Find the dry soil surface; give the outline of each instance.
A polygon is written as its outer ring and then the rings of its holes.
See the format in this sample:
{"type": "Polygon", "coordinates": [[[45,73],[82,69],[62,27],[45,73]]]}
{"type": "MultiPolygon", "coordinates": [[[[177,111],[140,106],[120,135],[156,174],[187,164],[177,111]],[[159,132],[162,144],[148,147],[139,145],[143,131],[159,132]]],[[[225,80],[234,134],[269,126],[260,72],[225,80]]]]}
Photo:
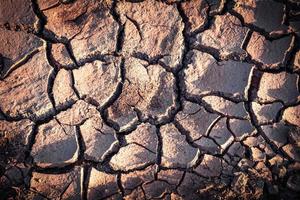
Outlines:
{"type": "Polygon", "coordinates": [[[130,0],[126,1],[98,0],[0,0],[0,199],[123,199],[127,200],[140,199],[300,199],[300,80],[300,2],[296,0],[194,0],[187,1],[173,0],[130,0]]]}

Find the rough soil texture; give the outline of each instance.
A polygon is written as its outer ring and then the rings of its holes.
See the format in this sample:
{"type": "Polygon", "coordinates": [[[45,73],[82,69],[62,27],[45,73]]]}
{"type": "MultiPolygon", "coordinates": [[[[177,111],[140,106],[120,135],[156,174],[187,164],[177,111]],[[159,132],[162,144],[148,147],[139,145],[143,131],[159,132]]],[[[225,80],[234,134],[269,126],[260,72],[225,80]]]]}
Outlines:
{"type": "Polygon", "coordinates": [[[185,199],[300,199],[300,2],[296,0],[191,0],[187,1],[173,0],[30,0],[0,0],[0,199],[81,199],[85,200],[104,199],[169,199],[174,200],[185,199]]]}

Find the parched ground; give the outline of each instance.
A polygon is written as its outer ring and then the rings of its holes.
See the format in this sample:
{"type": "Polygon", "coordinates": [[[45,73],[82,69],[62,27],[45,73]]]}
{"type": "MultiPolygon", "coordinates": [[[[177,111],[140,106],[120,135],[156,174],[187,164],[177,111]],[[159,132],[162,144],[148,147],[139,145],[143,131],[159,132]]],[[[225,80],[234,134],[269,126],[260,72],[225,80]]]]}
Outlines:
{"type": "Polygon", "coordinates": [[[130,0],[126,1],[98,0],[0,0],[0,199],[123,199],[127,200],[148,199],[300,199],[300,2],[296,0],[193,0],[188,1],[172,0],[130,0]]]}

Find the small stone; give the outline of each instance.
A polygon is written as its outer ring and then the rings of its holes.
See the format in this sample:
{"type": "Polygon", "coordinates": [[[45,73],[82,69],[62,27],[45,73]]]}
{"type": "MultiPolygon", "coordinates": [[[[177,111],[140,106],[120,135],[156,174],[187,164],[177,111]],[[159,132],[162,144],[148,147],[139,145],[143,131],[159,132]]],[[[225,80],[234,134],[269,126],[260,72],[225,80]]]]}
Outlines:
{"type": "Polygon", "coordinates": [[[162,155],[161,162],[162,166],[167,167],[175,167],[188,168],[194,165],[199,153],[197,149],[189,145],[190,144],[186,141],[186,137],[180,133],[178,129],[173,125],[172,124],[168,124],[163,126],[162,126],[160,130],[162,139],[162,155]]]}
{"type": "Polygon", "coordinates": [[[243,158],[239,161],[238,166],[241,170],[246,171],[248,169],[253,167],[255,163],[251,160],[244,158],[243,158]]]}
{"type": "Polygon", "coordinates": [[[117,177],[114,175],[105,173],[105,172],[100,171],[96,170],[98,169],[92,168],[90,172],[88,188],[87,194],[87,198],[88,200],[92,200],[98,198],[104,199],[118,192],[117,177]]]}
{"type": "Polygon", "coordinates": [[[280,123],[275,123],[277,124],[263,126],[261,127],[266,136],[270,139],[272,143],[273,143],[279,148],[286,144],[288,135],[290,131],[290,127],[284,124],[280,123]]]}
{"type": "Polygon", "coordinates": [[[249,136],[251,137],[247,137],[243,142],[243,144],[244,144],[249,147],[251,148],[252,147],[256,147],[260,145],[261,144],[265,144],[265,139],[264,141],[263,137],[259,136],[249,136]]]}
{"type": "Polygon", "coordinates": [[[268,32],[277,32],[281,31],[282,32],[287,30],[286,26],[282,24],[284,16],[284,5],[285,4],[274,1],[262,0],[255,0],[241,1],[235,0],[235,5],[233,9],[239,14],[243,17],[245,23],[248,24],[253,25],[268,32]]]}
{"type": "Polygon", "coordinates": [[[209,137],[215,140],[222,149],[223,150],[227,149],[232,143],[234,140],[234,138],[230,132],[227,128],[226,122],[226,118],[222,118],[214,125],[209,134],[209,137]]]}
{"type": "Polygon", "coordinates": [[[269,160],[268,161],[271,167],[272,166],[281,166],[283,163],[284,159],[281,157],[283,156],[277,155],[275,156],[269,160]]]}
{"type": "Polygon", "coordinates": [[[76,131],[75,127],[64,125],[59,124],[56,120],[52,120],[46,124],[41,125],[38,129],[38,133],[35,139],[35,142],[32,148],[31,155],[33,157],[34,161],[38,166],[43,167],[62,167],[73,163],[77,160],[79,153],[79,147],[76,136],[76,131]]]}
{"type": "Polygon", "coordinates": [[[215,94],[220,93],[230,97],[234,97],[242,99],[246,97],[249,80],[249,78],[252,73],[252,67],[250,64],[233,61],[227,61],[217,62],[214,57],[206,53],[201,52],[196,50],[192,50],[187,56],[191,57],[191,62],[184,71],[185,82],[184,82],[187,93],[191,96],[201,96],[209,94],[215,94]]]}
{"type": "Polygon", "coordinates": [[[300,147],[298,145],[288,144],[284,146],[283,146],[282,150],[283,148],[283,150],[289,157],[298,162],[300,162],[300,147]]]}
{"type": "Polygon", "coordinates": [[[195,168],[195,172],[196,172],[203,176],[208,177],[216,177],[220,175],[222,170],[222,161],[220,158],[206,154],[205,153],[204,157],[199,166],[195,168]]]}
{"type": "Polygon", "coordinates": [[[74,65],[73,61],[70,56],[70,55],[67,50],[65,45],[60,43],[56,43],[58,44],[52,44],[51,50],[52,56],[57,66],[62,67],[68,67],[68,68],[74,65]]]}
{"type": "Polygon", "coordinates": [[[72,199],[77,200],[81,199],[81,175],[80,168],[76,167],[75,168],[75,169],[70,172],[57,174],[48,174],[33,172],[30,184],[32,190],[39,192],[34,194],[34,197],[38,199],[41,198],[38,194],[38,193],[46,197],[50,199],[72,199]]]}
{"type": "Polygon", "coordinates": [[[233,117],[244,118],[248,118],[248,114],[245,108],[244,109],[244,104],[243,102],[237,103],[227,100],[221,97],[215,96],[207,96],[203,97],[204,102],[208,104],[213,110],[227,116],[233,117]]]}
{"type": "Polygon", "coordinates": [[[239,194],[245,194],[246,192],[246,188],[248,185],[249,179],[248,175],[242,172],[237,172],[239,173],[236,173],[233,180],[231,184],[232,189],[239,194]]]}
{"type": "Polygon", "coordinates": [[[73,70],[75,84],[74,85],[78,92],[81,98],[84,98],[98,105],[102,106],[107,103],[114,94],[121,80],[120,69],[119,67],[120,63],[120,59],[114,59],[111,63],[107,63],[97,60],[91,63],[88,63],[78,69],[73,70]]]}
{"type": "Polygon", "coordinates": [[[288,107],[288,108],[284,110],[282,118],[291,124],[295,125],[299,127],[300,127],[300,105],[292,107],[288,107]]]}
{"type": "Polygon", "coordinates": [[[253,59],[263,64],[267,67],[270,68],[275,67],[282,64],[284,62],[285,54],[285,53],[289,48],[292,41],[292,37],[291,36],[287,36],[280,39],[277,39],[272,41],[268,41],[265,37],[261,35],[256,32],[254,32],[251,37],[246,49],[253,59]]]}
{"type": "Polygon", "coordinates": [[[225,5],[225,1],[221,0],[207,0],[207,2],[209,6],[209,15],[212,16],[216,15],[221,14],[221,13],[223,10],[225,5]]]}
{"type": "Polygon", "coordinates": [[[291,175],[288,179],[287,183],[287,187],[292,190],[298,192],[300,192],[300,175],[298,174],[294,174],[296,175],[291,175]]]}
{"type": "Polygon", "coordinates": [[[276,119],[278,113],[283,106],[282,103],[279,102],[275,102],[270,104],[261,104],[254,102],[251,103],[252,109],[258,121],[258,124],[264,124],[272,122],[276,119]]]}
{"type": "Polygon", "coordinates": [[[205,135],[208,130],[208,129],[217,118],[218,116],[217,114],[213,114],[206,111],[205,110],[204,108],[197,104],[185,101],[183,104],[183,110],[179,112],[176,116],[175,121],[179,124],[186,130],[193,141],[198,140],[201,136],[205,135]]]}
{"type": "Polygon", "coordinates": [[[42,50],[37,53],[24,64],[18,68],[13,71],[9,76],[5,78],[5,82],[0,80],[0,106],[2,111],[6,114],[12,117],[20,117],[27,118],[40,119],[44,118],[48,115],[53,113],[54,110],[51,102],[48,96],[47,90],[48,86],[48,79],[51,73],[52,69],[47,60],[45,50],[42,50]]]}
{"type": "Polygon", "coordinates": [[[189,22],[189,28],[190,32],[201,30],[203,27],[207,22],[207,13],[209,9],[208,5],[207,5],[206,1],[202,0],[191,0],[189,1],[185,1],[181,4],[182,6],[182,8],[185,14],[188,18],[189,22]]]}
{"type": "Polygon", "coordinates": [[[231,55],[237,55],[235,54],[242,55],[246,53],[242,48],[243,41],[249,28],[243,27],[239,19],[234,16],[229,14],[224,15],[217,15],[211,27],[203,32],[197,35],[195,46],[204,46],[215,49],[219,51],[222,57],[227,57],[231,55]]]}
{"type": "Polygon", "coordinates": [[[116,155],[114,155],[110,161],[110,165],[111,165],[113,169],[118,170],[126,171],[141,168],[155,162],[156,160],[156,153],[154,153],[145,148],[133,143],[121,148],[116,155]]]}
{"type": "Polygon", "coordinates": [[[283,101],[286,104],[292,103],[296,101],[299,97],[299,93],[297,87],[297,79],[298,79],[297,75],[284,72],[283,72],[275,74],[271,73],[263,73],[262,77],[261,78],[259,89],[257,94],[260,101],[263,102],[267,102],[279,100],[283,101]]]}
{"type": "Polygon", "coordinates": [[[255,147],[252,147],[251,150],[252,157],[253,161],[261,161],[265,162],[266,161],[266,157],[265,153],[264,153],[259,149],[255,147]]]}
{"type": "Polygon", "coordinates": [[[258,162],[256,166],[255,165],[255,169],[257,172],[258,177],[259,177],[268,182],[271,182],[272,180],[272,173],[269,168],[265,165],[265,162],[260,162],[262,161],[258,162]]]}
{"type": "Polygon", "coordinates": [[[68,103],[73,102],[78,99],[72,87],[72,76],[70,71],[64,69],[60,69],[54,81],[53,90],[53,95],[55,103],[56,108],[58,108],[68,104],[68,103]]]}
{"type": "Polygon", "coordinates": [[[121,20],[125,25],[124,32],[124,42],[122,50],[125,54],[134,55],[141,55],[150,58],[157,58],[161,57],[159,60],[171,68],[175,68],[181,64],[182,55],[184,47],[184,40],[182,32],[184,27],[181,17],[177,9],[175,4],[171,5],[167,5],[160,1],[148,0],[149,1],[135,2],[135,3],[123,1],[117,5],[117,10],[120,14],[121,20]],[[155,35],[155,39],[153,39],[153,35],[155,35]]]}

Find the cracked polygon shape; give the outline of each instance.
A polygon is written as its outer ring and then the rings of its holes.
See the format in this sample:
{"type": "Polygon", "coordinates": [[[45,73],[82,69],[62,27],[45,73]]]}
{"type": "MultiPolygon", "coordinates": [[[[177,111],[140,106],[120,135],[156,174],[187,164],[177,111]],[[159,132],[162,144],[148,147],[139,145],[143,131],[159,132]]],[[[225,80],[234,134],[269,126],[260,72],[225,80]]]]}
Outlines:
{"type": "Polygon", "coordinates": [[[78,125],[80,125],[85,121],[90,118],[95,117],[100,117],[100,114],[95,107],[89,104],[82,100],[78,100],[75,104],[73,104],[71,108],[70,108],[65,111],[61,112],[58,114],[57,114],[55,118],[61,123],[67,125],[73,126],[78,125]]]}
{"type": "Polygon", "coordinates": [[[146,199],[150,199],[163,198],[164,196],[172,191],[172,186],[166,182],[158,180],[155,180],[155,181],[143,184],[142,186],[145,192],[146,199]]]}
{"type": "Polygon", "coordinates": [[[0,24],[3,25],[7,23],[8,23],[11,29],[19,29],[28,31],[32,31],[37,28],[38,18],[35,14],[31,1],[27,0],[11,0],[9,1],[0,1],[0,24]]]}
{"type": "Polygon", "coordinates": [[[56,7],[43,11],[43,13],[47,19],[47,23],[45,26],[44,34],[49,35],[55,34],[59,39],[69,39],[72,47],[74,56],[80,61],[96,54],[109,54],[114,52],[117,42],[118,24],[110,13],[110,5],[106,2],[99,2],[84,0],[77,0],[71,4],[61,4],[56,7]]]}
{"type": "Polygon", "coordinates": [[[235,0],[235,5],[233,9],[235,11],[242,16],[245,23],[251,25],[253,25],[268,32],[282,32],[287,30],[287,26],[283,25],[284,15],[284,4],[279,2],[266,0],[255,0],[241,1],[235,0]]]}
{"type": "Polygon", "coordinates": [[[140,111],[143,119],[152,118],[160,122],[164,121],[177,106],[176,99],[177,98],[175,80],[174,76],[159,65],[153,65],[145,66],[147,63],[135,58],[130,58],[125,62],[126,74],[126,81],[123,87],[123,90],[120,96],[108,110],[109,119],[115,122],[119,125],[121,130],[128,128],[128,125],[137,123],[137,117],[134,108],[140,111]]]}
{"type": "Polygon", "coordinates": [[[94,168],[92,168],[90,172],[88,186],[87,194],[87,198],[88,200],[99,199],[106,199],[106,198],[118,193],[119,191],[118,185],[117,183],[117,179],[116,175],[106,173],[98,170],[94,168]]]}
{"type": "Polygon", "coordinates": [[[36,134],[35,142],[32,147],[31,154],[37,166],[42,167],[62,167],[73,163],[77,160],[79,153],[79,146],[76,135],[76,128],[72,126],[63,125],[59,124],[56,120],[52,120],[46,124],[39,126],[37,136],[36,134]]]}
{"type": "Polygon", "coordinates": [[[209,7],[205,0],[191,0],[190,1],[186,1],[181,4],[184,12],[188,19],[189,29],[190,32],[193,32],[201,29],[206,24],[207,20],[207,13],[209,9],[209,7]]]}
{"type": "Polygon", "coordinates": [[[194,171],[202,176],[207,177],[217,177],[221,174],[222,168],[222,160],[218,157],[213,156],[208,154],[205,154],[200,164],[194,170],[194,171]]]}
{"type": "Polygon", "coordinates": [[[183,127],[183,129],[187,131],[190,138],[191,136],[192,140],[195,140],[199,139],[202,135],[205,135],[207,131],[213,122],[217,119],[218,115],[205,111],[205,109],[199,105],[195,103],[184,101],[183,104],[183,110],[179,112],[177,114],[175,119],[178,124],[183,127]]]}
{"type": "Polygon", "coordinates": [[[195,141],[195,144],[199,146],[200,151],[207,152],[213,155],[215,154],[219,154],[221,153],[221,149],[211,138],[205,137],[201,137],[200,139],[195,141]]]}
{"type": "Polygon", "coordinates": [[[227,13],[228,14],[222,15],[217,15],[210,29],[205,30],[196,36],[195,46],[203,46],[216,49],[222,57],[226,57],[232,55],[242,55],[246,53],[242,48],[243,41],[247,33],[248,29],[249,28],[243,27],[239,19],[234,16],[227,13]]]}
{"type": "Polygon", "coordinates": [[[249,118],[248,114],[244,106],[244,104],[243,102],[237,103],[230,101],[218,96],[207,96],[203,97],[204,102],[209,106],[215,111],[224,115],[232,117],[243,118],[249,118]]]}
{"type": "Polygon", "coordinates": [[[162,170],[158,172],[157,176],[158,180],[164,181],[171,185],[176,186],[180,184],[180,181],[182,177],[184,172],[182,171],[177,170],[173,169],[165,169],[167,170],[162,170]]]}
{"type": "Polygon", "coordinates": [[[295,102],[299,99],[298,82],[299,77],[295,74],[290,74],[286,72],[283,72],[279,73],[263,73],[260,83],[258,92],[257,93],[258,99],[262,102],[268,102],[281,101],[286,104],[289,104],[295,102]]]}
{"type": "Polygon", "coordinates": [[[153,152],[156,152],[157,144],[157,137],[156,128],[155,126],[148,123],[146,123],[138,126],[136,130],[125,136],[125,139],[127,144],[136,143],[148,149],[153,152]]]}
{"type": "MultiPolygon", "coordinates": [[[[24,32],[17,32],[4,29],[0,29],[0,41],[1,45],[0,54],[0,58],[1,62],[3,62],[0,66],[3,65],[0,74],[0,78],[4,76],[10,71],[17,66],[27,58],[33,55],[37,52],[37,49],[43,45],[43,41],[39,38],[32,34],[28,34],[24,32]]],[[[2,9],[1,5],[0,9],[2,9]]],[[[3,2],[2,0],[1,3],[3,2]]]]}
{"type": "Polygon", "coordinates": [[[289,122],[289,123],[297,126],[300,127],[300,105],[296,105],[298,106],[289,107],[284,110],[282,118],[286,121],[289,122]]]}
{"type": "Polygon", "coordinates": [[[68,51],[65,45],[61,43],[55,43],[57,44],[52,44],[51,49],[51,54],[53,58],[53,60],[57,66],[62,67],[66,67],[71,68],[69,67],[74,65],[74,64],[73,60],[72,60],[68,51]]]}
{"type": "Polygon", "coordinates": [[[84,123],[84,124],[80,126],[80,131],[85,145],[85,149],[84,156],[87,160],[92,160],[98,162],[99,162],[103,161],[108,154],[113,151],[114,151],[118,142],[117,138],[115,136],[115,131],[111,128],[104,124],[100,117],[92,117],[94,118],[87,119],[84,123]]]}
{"type": "Polygon", "coordinates": [[[263,137],[259,135],[260,136],[253,136],[247,137],[244,141],[243,139],[243,144],[251,148],[252,147],[256,147],[263,144],[264,146],[265,142],[265,141],[263,137]]]}
{"type": "Polygon", "coordinates": [[[121,20],[125,27],[123,50],[127,54],[141,54],[151,58],[162,57],[160,60],[171,68],[174,68],[181,64],[181,60],[184,47],[184,40],[182,32],[184,27],[184,25],[175,4],[171,5],[164,4],[163,2],[152,0],[135,3],[123,1],[117,5],[117,9],[120,14],[121,20]],[[155,39],[153,39],[153,35],[155,35],[155,39]],[[140,41],[136,41],[138,37],[140,41]]]}
{"type": "MultiPolygon", "coordinates": [[[[28,140],[31,135],[33,127],[33,123],[29,120],[22,120],[15,122],[10,122],[2,120],[0,120],[0,143],[1,152],[7,152],[9,153],[5,155],[5,157],[14,162],[23,162],[25,159],[26,147],[28,144],[28,140]],[[5,140],[9,141],[7,142],[5,146],[5,140]]],[[[1,156],[1,160],[4,162],[5,159],[1,156]]]]}
{"type": "Polygon", "coordinates": [[[160,130],[162,139],[162,152],[161,165],[165,167],[175,167],[188,168],[193,166],[198,158],[199,151],[198,149],[191,146],[186,140],[186,136],[181,134],[177,128],[172,124],[168,124],[163,126],[162,126],[160,130]]]}
{"type": "Polygon", "coordinates": [[[283,106],[282,103],[278,102],[276,102],[269,104],[262,104],[255,102],[251,102],[251,106],[254,113],[257,119],[259,125],[268,123],[273,122],[276,118],[278,113],[283,106]]]}
{"type": "Polygon", "coordinates": [[[121,182],[124,189],[128,191],[128,190],[132,190],[136,188],[144,183],[153,181],[155,178],[154,179],[155,173],[155,166],[152,165],[142,170],[136,170],[132,172],[124,174],[121,175],[121,182]]]}
{"type": "Polygon", "coordinates": [[[206,53],[201,52],[196,50],[194,50],[188,53],[191,58],[191,62],[188,66],[184,71],[185,85],[188,95],[192,95],[201,96],[214,93],[220,93],[229,97],[246,98],[247,90],[250,76],[253,68],[251,64],[234,61],[227,61],[217,62],[214,57],[206,53]]]}
{"type": "Polygon", "coordinates": [[[278,39],[272,41],[268,41],[264,36],[256,32],[253,32],[250,39],[246,49],[253,59],[259,62],[260,62],[267,67],[271,68],[280,65],[284,62],[286,52],[289,50],[292,40],[292,36],[288,36],[278,39]]]}
{"type": "Polygon", "coordinates": [[[121,80],[120,69],[120,59],[116,58],[111,63],[107,63],[97,60],[91,63],[88,63],[78,69],[73,70],[75,84],[74,85],[78,92],[81,98],[85,98],[90,101],[94,102],[99,105],[102,106],[109,101],[110,98],[114,95],[121,80]]]}
{"type": "Polygon", "coordinates": [[[261,126],[261,128],[264,133],[268,138],[271,142],[275,144],[277,148],[279,148],[286,144],[288,140],[288,136],[291,129],[291,127],[281,122],[280,122],[278,123],[277,123],[270,125],[261,126]]]}
{"type": "Polygon", "coordinates": [[[54,111],[52,104],[47,93],[48,89],[48,80],[50,76],[52,69],[47,60],[45,51],[41,50],[31,58],[24,64],[15,70],[3,81],[0,80],[0,106],[2,111],[6,114],[12,117],[17,117],[32,118],[37,119],[43,118],[50,114],[54,111]]]}
{"type": "Polygon", "coordinates": [[[220,147],[224,150],[231,145],[231,144],[234,140],[234,138],[230,131],[228,130],[226,122],[226,118],[222,118],[213,126],[209,134],[209,137],[215,140],[220,147]]]}
{"type": "Polygon", "coordinates": [[[75,167],[72,171],[66,173],[52,174],[47,174],[43,173],[33,172],[30,184],[30,189],[36,192],[33,196],[34,198],[40,199],[41,197],[40,195],[47,198],[52,199],[72,199],[77,200],[81,199],[81,170],[79,167],[75,167]]]}
{"type": "Polygon", "coordinates": [[[77,98],[76,94],[72,87],[72,75],[70,71],[63,69],[61,69],[57,74],[54,81],[53,88],[52,90],[56,108],[66,105],[71,102],[73,102],[78,99],[77,98]]]}
{"type": "Polygon", "coordinates": [[[229,119],[229,127],[231,131],[232,131],[236,139],[240,141],[244,139],[244,138],[253,134],[255,130],[255,128],[251,123],[249,120],[230,119],[229,119]]]}
{"type": "Polygon", "coordinates": [[[155,162],[156,160],[156,153],[154,153],[143,147],[137,144],[133,143],[120,148],[120,149],[111,159],[109,163],[115,171],[116,170],[127,171],[141,168],[155,162]]]}

